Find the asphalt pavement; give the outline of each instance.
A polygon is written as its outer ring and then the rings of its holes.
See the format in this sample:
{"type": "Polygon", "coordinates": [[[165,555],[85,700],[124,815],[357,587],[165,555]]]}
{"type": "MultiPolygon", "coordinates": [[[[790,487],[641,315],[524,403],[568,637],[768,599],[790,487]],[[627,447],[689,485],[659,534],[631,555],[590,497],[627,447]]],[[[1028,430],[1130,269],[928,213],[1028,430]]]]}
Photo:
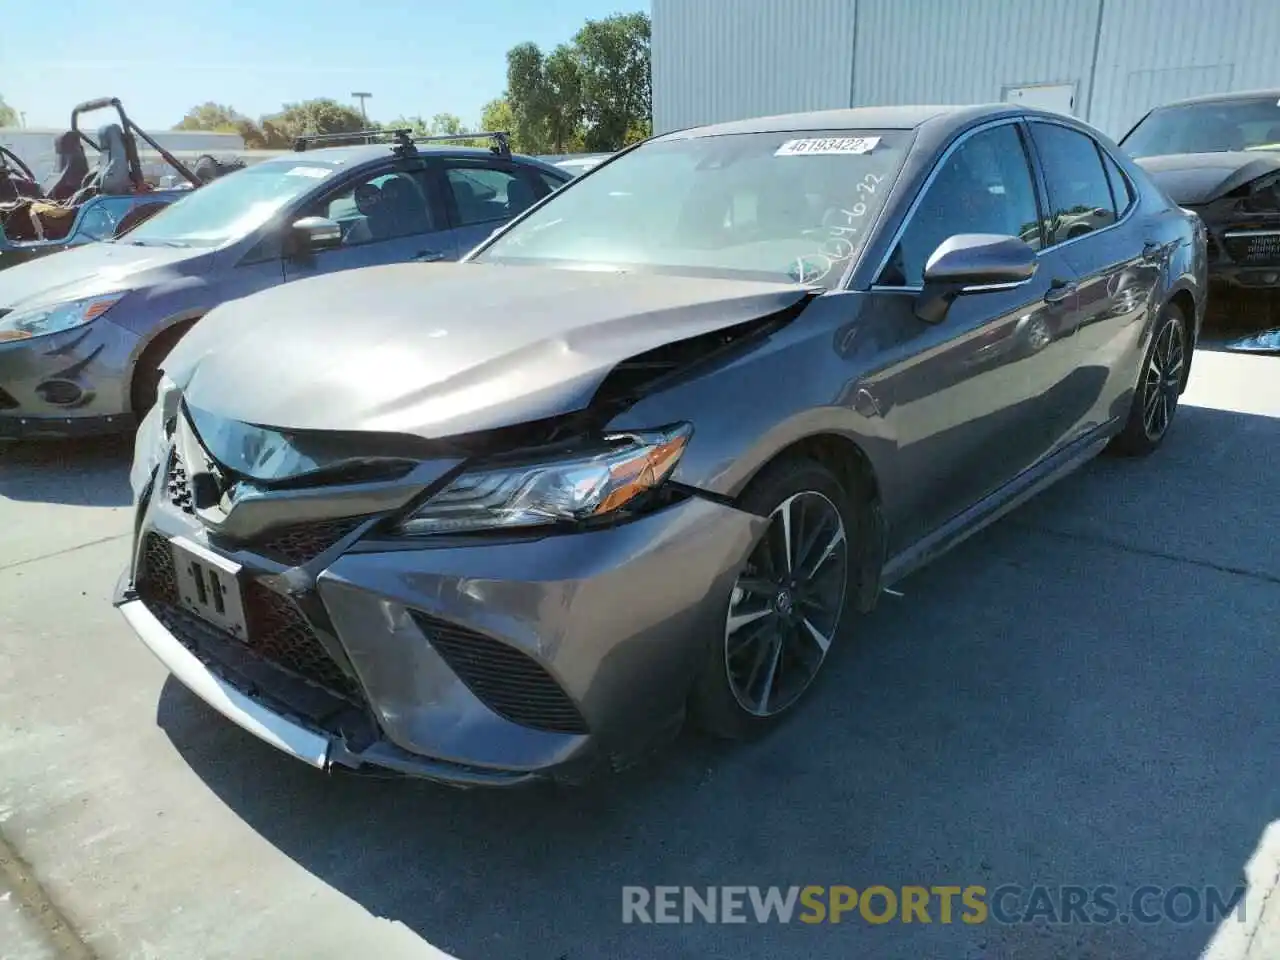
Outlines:
{"type": "Polygon", "coordinates": [[[1276,657],[1280,599],[1280,360],[1200,351],[1189,393],[1165,449],[1147,461],[1100,460],[910,579],[861,624],[857,642],[840,649],[806,708],[768,739],[728,748],[689,734],[644,765],[580,789],[466,793],[419,783],[324,776],[256,742],[184,692],[133,636],[108,601],[128,546],[127,442],[12,447],[0,453],[0,957],[11,960],[69,957],[115,960],[456,957],[531,960],[919,957],[1260,960],[1280,956],[1280,896],[1266,903],[1280,870],[1280,657],[1276,657]],[[837,924],[622,924],[623,886],[816,885],[1085,887],[1246,888],[1243,914],[1214,922],[995,922],[869,923],[854,911],[837,924]]]}

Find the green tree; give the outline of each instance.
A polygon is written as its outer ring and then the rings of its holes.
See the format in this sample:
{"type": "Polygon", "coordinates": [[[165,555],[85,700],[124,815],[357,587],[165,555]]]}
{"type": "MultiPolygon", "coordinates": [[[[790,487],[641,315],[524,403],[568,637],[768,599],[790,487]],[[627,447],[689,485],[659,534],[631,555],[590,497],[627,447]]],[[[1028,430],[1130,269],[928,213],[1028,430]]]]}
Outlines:
{"type": "Polygon", "coordinates": [[[290,147],[296,137],[311,134],[329,134],[354,132],[367,128],[367,123],[360,111],[329,98],[318,98],[297,103],[285,104],[278,113],[262,118],[261,126],[268,146],[278,149],[290,147]]]}
{"type": "Polygon", "coordinates": [[[639,12],[628,14],[617,14],[601,20],[589,20],[572,40],[579,69],[586,149],[593,151],[611,151],[650,134],[652,109],[652,87],[650,50],[651,24],[647,14],[639,12]]]}
{"type": "Polygon", "coordinates": [[[508,86],[505,97],[511,108],[515,135],[526,152],[555,153],[568,152],[578,148],[583,110],[578,59],[572,47],[562,44],[546,57],[534,43],[523,43],[508,51],[508,86]]]}
{"type": "Polygon", "coordinates": [[[248,149],[264,149],[267,145],[267,139],[260,125],[250,118],[241,114],[232,107],[210,101],[192,108],[173,129],[222,132],[233,132],[240,135],[248,149]]]}
{"type": "Polygon", "coordinates": [[[11,106],[7,104],[2,96],[0,96],[0,127],[15,127],[19,125],[20,118],[18,112],[11,106]]]}

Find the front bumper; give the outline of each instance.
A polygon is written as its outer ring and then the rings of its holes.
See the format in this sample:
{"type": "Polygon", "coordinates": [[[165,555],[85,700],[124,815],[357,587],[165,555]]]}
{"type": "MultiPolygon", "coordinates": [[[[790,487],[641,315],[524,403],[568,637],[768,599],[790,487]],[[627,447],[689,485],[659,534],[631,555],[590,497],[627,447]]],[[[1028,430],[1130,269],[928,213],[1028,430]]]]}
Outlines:
{"type": "Polygon", "coordinates": [[[0,438],[71,437],[108,433],[124,433],[136,425],[129,397],[129,377],[139,337],[103,318],[58,334],[17,341],[0,341],[0,438]]]}
{"type": "Polygon", "coordinates": [[[116,603],[139,637],[182,683],[232,721],[278,749],[317,768],[382,769],[460,786],[510,786],[536,779],[579,780],[597,766],[623,766],[676,726],[708,639],[719,634],[732,581],[765,521],[697,495],[620,526],[588,533],[437,546],[373,540],[378,518],[369,518],[311,559],[267,555],[211,541],[193,516],[171,502],[170,487],[162,483],[140,510],[133,572],[122,580],[116,603]],[[243,565],[251,636],[239,642],[179,608],[157,584],[168,538],[184,536],[243,565]]]}

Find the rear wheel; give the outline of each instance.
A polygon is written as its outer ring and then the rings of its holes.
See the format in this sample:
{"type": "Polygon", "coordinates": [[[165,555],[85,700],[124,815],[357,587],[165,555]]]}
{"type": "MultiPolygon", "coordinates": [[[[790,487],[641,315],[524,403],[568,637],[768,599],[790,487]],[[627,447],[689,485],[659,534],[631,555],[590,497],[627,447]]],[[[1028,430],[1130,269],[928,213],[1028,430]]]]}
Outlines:
{"type": "Polygon", "coordinates": [[[1127,421],[1121,432],[1112,441],[1111,450],[1121,455],[1144,457],[1160,447],[1173,422],[1186,373],[1189,340],[1187,322],[1180,308],[1174,304],[1166,304],[1158,316],[1151,342],[1148,348],[1127,421]]]}
{"type": "Polygon", "coordinates": [[[692,708],[700,726],[715,735],[735,740],[769,729],[798,703],[814,683],[846,619],[858,518],[850,497],[830,469],[810,459],[791,459],[772,466],[743,494],[741,508],[768,518],[768,525],[736,579],[727,607],[721,634],[714,638],[695,687],[692,708]]]}

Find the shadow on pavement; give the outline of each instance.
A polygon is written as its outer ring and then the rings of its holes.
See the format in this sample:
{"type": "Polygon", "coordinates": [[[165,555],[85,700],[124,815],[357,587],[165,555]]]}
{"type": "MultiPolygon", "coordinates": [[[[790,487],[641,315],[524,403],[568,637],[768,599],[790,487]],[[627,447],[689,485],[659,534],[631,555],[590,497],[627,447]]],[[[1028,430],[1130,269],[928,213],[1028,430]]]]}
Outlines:
{"type": "MultiPolygon", "coordinates": [[[[1279,659],[1275,655],[1275,616],[1280,607],[1280,553],[1240,556],[1251,521],[1272,530],[1279,503],[1280,421],[1187,407],[1163,451],[1147,461],[1099,461],[917,575],[861,623],[861,642],[841,649],[801,713],[763,741],[724,747],[689,734],[646,765],[576,790],[462,792],[411,782],[322,777],[223,721],[170,678],[161,696],[157,720],[198,776],[259,834],[307,870],[377,915],[402,922],[436,947],[461,957],[580,960],[611,958],[921,957],[1107,960],[1196,956],[1213,934],[1216,923],[1017,923],[943,924],[933,900],[928,923],[870,925],[854,912],[837,925],[621,924],[623,885],[934,885],[1116,886],[1121,913],[1139,885],[1235,888],[1265,826],[1280,813],[1279,659]]],[[[1028,908],[1026,896],[1005,901],[1005,918],[1028,908]]]]}
{"type": "Polygon", "coordinates": [[[21,501],[60,503],[89,506],[128,506],[132,500],[128,482],[128,474],[133,448],[133,436],[101,437],[72,440],[0,441],[0,498],[21,501]]]}

